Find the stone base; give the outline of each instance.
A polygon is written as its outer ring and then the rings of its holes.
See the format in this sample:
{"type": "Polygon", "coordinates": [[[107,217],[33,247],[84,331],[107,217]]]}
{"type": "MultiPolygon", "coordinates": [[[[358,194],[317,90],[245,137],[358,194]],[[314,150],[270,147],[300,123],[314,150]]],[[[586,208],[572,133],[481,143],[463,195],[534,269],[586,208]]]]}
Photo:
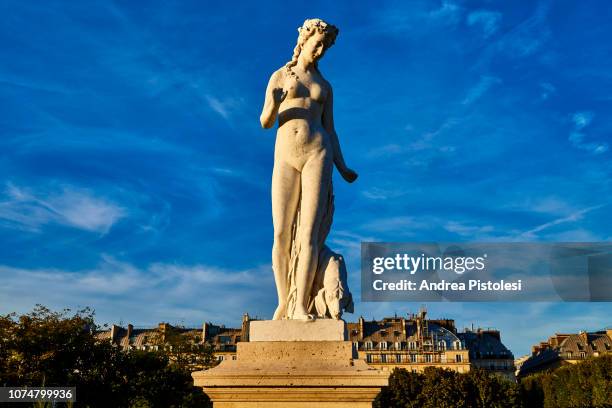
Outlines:
{"type": "MultiPolygon", "coordinates": [[[[210,370],[196,372],[192,374],[196,386],[203,387],[204,391],[212,400],[215,408],[339,408],[343,407],[360,408],[371,408],[372,402],[382,387],[387,385],[389,372],[385,373],[370,367],[362,360],[354,360],[351,342],[341,340],[329,341],[256,341],[237,343],[237,360],[225,360],[218,366],[210,370]]],[[[301,325],[305,334],[314,322],[282,321],[293,326],[280,335],[285,336],[301,325]]],[[[340,321],[344,331],[344,322],[340,321]]]]}
{"type": "Polygon", "coordinates": [[[266,341],[342,341],[348,339],[345,322],[343,320],[325,319],[317,319],[309,321],[287,320],[250,321],[249,338],[249,342],[266,341]]]}

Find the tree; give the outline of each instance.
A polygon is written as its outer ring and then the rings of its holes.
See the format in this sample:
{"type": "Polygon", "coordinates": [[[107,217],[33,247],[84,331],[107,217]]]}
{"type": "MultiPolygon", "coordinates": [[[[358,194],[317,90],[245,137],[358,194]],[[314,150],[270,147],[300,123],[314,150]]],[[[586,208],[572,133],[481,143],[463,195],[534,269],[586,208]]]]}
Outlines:
{"type": "Polygon", "coordinates": [[[389,386],[382,389],[373,404],[373,408],[416,408],[422,406],[423,402],[421,398],[421,392],[423,377],[421,374],[410,372],[402,368],[394,369],[389,378],[389,386]]]}
{"type": "Polygon", "coordinates": [[[521,379],[520,384],[520,392],[526,408],[554,408],[573,408],[578,407],[601,408],[612,408],[612,354],[604,356],[591,358],[574,365],[566,365],[550,371],[534,374],[521,379]]]}
{"type": "Polygon", "coordinates": [[[122,408],[141,407],[158,408],[183,407],[187,408],[210,407],[210,402],[200,388],[195,388],[189,370],[182,366],[171,362],[170,357],[163,352],[123,351],[105,341],[98,341],[95,336],[94,313],[89,309],[83,309],[71,315],[68,309],[58,312],[53,312],[39,304],[33,311],[25,315],[8,314],[0,317],[0,386],[75,386],[77,390],[77,400],[74,407],[113,407],[122,408]]]}
{"type": "Polygon", "coordinates": [[[403,369],[395,369],[389,378],[389,386],[382,389],[374,404],[375,408],[496,408],[523,408],[518,385],[510,381],[483,370],[474,370],[464,374],[449,370],[431,367],[427,367],[422,374],[410,373],[403,369]]]}

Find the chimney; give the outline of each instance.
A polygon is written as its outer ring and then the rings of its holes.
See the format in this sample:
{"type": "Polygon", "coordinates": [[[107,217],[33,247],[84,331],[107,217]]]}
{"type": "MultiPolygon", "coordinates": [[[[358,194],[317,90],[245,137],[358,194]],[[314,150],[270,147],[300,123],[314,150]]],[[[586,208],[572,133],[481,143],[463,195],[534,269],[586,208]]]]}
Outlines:
{"type": "Polygon", "coordinates": [[[163,343],[164,342],[166,341],[166,333],[170,324],[166,323],[163,322],[158,324],[158,329],[161,335],[161,339],[163,343]]]}
{"type": "Polygon", "coordinates": [[[364,321],[363,316],[360,316],[359,319],[359,339],[362,341],[365,335],[364,330],[364,321]]]}
{"type": "Polygon", "coordinates": [[[588,346],[588,333],[585,331],[580,331],[579,335],[581,340],[585,343],[585,346],[588,346]]]}
{"type": "Polygon", "coordinates": [[[207,339],[208,334],[209,336],[208,329],[208,323],[204,322],[202,326],[202,342],[205,343],[207,339]]]}
{"type": "Polygon", "coordinates": [[[407,338],[406,323],[405,319],[402,316],[401,320],[402,334],[404,339],[407,338]]]}
{"type": "Polygon", "coordinates": [[[114,324],[112,324],[110,332],[110,340],[111,344],[114,344],[116,342],[118,334],[120,327],[114,324]]]}
{"type": "Polygon", "coordinates": [[[250,321],[250,316],[246,312],[243,316],[241,331],[241,341],[245,342],[249,341],[250,321]]]}

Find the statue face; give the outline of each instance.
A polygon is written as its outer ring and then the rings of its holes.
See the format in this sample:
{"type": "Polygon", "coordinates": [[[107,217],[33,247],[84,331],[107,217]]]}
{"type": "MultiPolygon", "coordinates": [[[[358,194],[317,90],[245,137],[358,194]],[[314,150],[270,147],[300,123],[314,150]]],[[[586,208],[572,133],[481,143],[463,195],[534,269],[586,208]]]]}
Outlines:
{"type": "Polygon", "coordinates": [[[324,55],[325,51],[325,34],[320,32],[318,30],[310,36],[303,46],[300,55],[304,60],[306,62],[313,63],[317,61],[324,55]]]}

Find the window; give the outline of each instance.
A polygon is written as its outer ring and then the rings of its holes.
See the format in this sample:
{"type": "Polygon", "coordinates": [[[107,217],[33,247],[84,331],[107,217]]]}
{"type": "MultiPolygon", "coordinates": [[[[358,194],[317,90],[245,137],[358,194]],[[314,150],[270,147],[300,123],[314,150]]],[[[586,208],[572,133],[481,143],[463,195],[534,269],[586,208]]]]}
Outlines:
{"type": "Polygon", "coordinates": [[[581,352],[580,355],[580,357],[584,359],[585,357],[586,359],[586,352],[581,352]]]}
{"type": "Polygon", "coordinates": [[[410,354],[410,360],[412,363],[416,363],[417,361],[417,355],[415,354],[410,354]]]}
{"type": "Polygon", "coordinates": [[[387,355],[385,354],[383,354],[380,356],[381,360],[382,363],[386,363],[387,361],[387,355]]]}
{"type": "Polygon", "coordinates": [[[353,347],[356,352],[359,348],[359,343],[357,342],[353,342],[353,347]]]}
{"type": "Polygon", "coordinates": [[[572,354],[573,355],[571,351],[569,351],[566,353],[567,357],[568,358],[572,358],[572,354]]]}
{"type": "Polygon", "coordinates": [[[365,346],[366,350],[371,350],[373,347],[373,343],[370,341],[369,341],[365,343],[365,346]]]}
{"type": "Polygon", "coordinates": [[[385,341],[381,342],[380,343],[379,345],[381,350],[387,350],[387,342],[383,342],[385,341]]]}
{"type": "Polygon", "coordinates": [[[430,354],[426,354],[425,356],[425,360],[427,363],[431,363],[433,360],[432,355],[430,354]]]}
{"type": "Polygon", "coordinates": [[[233,355],[232,358],[232,360],[236,360],[236,355],[233,355]]]}
{"type": "Polygon", "coordinates": [[[395,358],[396,362],[396,363],[400,363],[402,362],[402,358],[401,354],[396,354],[395,358]]]}
{"type": "Polygon", "coordinates": [[[372,356],[371,354],[367,354],[366,357],[366,362],[368,363],[372,363],[372,356]]]}
{"type": "Polygon", "coordinates": [[[453,343],[455,351],[456,350],[460,350],[461,348],[461,342],[458,340],[453,343]]]}
{"type": "Polygon", "coordinates": [[[401,342],[396,342],[395,345],[395,349],[397,350],[401,350],[402,346],[401,348],[401,342]]]}
{"type": "Polygon", "coordinates": [[[409,349],[414,350],[418,347],[416,347],[416,342],[412,341],[408,343],[409,345],[409,349]]]}
{"type": "Polygon", "coordinates": [[[219,355],[217,358],[217,360],[221,362],[222,361],[224,360],[224,356],[223,355],[219,355]]]}
{"type": "Polygon", "coordinates": [[[456,354],[455,360],[459,363],[462,362],[462,355],[460,354],[456,354]]]}
{"type": "Polygon", "coordinates": [[[445,350],[446,348],[446,343],[444,341],[440,341],[438,344],[439,349],[441,350],[445,350]]]}
{"type": "Polygon", "coordinates": [[[219,336],[219,342],[222,344],[227,344],[231,343],[231,336],[219,336]]]}

